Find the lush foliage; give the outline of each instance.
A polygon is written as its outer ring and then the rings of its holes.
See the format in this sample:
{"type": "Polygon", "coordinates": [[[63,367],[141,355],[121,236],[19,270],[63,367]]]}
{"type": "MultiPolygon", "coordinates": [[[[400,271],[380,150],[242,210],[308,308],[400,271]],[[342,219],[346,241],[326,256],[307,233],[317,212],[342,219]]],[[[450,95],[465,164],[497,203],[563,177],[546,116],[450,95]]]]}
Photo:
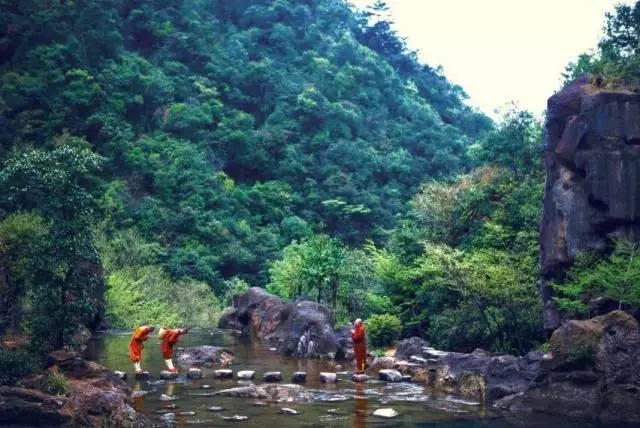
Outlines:
{"type": "Polygon", "coordinates": [[[558,294],[555,299],[559,309],[572,316],[580,316],[589,315],[589,301],[598,298],[606,298],[616,303],[619,309],[630,307],[635,308],[640,306],[640,252],[639,244],[630,242],[626,240],[621,240],[616,242],[612,253],[603,259],[596,254],[584,253],[578,256],[575,263],[567,273],[566,280],[555,283],[554,287],[558,294]]]}
{"type": "Polygon", "coordinates": [[[367,319],[365,323],[366,327],[367,340],[374,346],[388,346],[393,344],[400,336],[402,330],[401,321],[397,316],[386,314],[382,314],[378,315],[374,315],[367,319]]]}
{"type": "MultiPolygon", "coordinates": [[[[447,81],[440,70],[420,63],[393,30],[382,4],[360,13],[341,0],[267,1],[187,0],[171,1],[100,0],[89,2],[4,1],[0,7],[0,28],[5,28],[0,45],[0,179],[0,221],[8,221],[4,228],[23,228],[6,242],[1,263],[9,265],[9,286],[0,289],[1,297],[29,308],[32,332],[54,340],[51,346],[65,343],[69,332],[59,332],[95,311],[101,286],[100,258],[103,262],[110,322],[123,327],[143,322],[209,323],[218,307],[233,284],[264,285],[280,281],[269,277],[271,264],[292,241],[293,249],[320,233],[331,237],[334,247],[365,264],[334,273],[322,283],[307,269],[303,281],[316,287],[314,296],[338,308],[338,313],[388,311],[388,303],[375,288],[363,283],[371,264],[361,251],[346,250],[371,240],[382,246],[406,209],[408,199],[425,179],[455,174],[471,164],[466,148],[492,127],[489,118],[465,105],[463,89],[447,81]],[[122,245],[135,236],[135,252],[122,245]],[[44,236],[30,241],[30,230],[44,236]],[[216,297],[203,298],[208,287],[216,297]]],[[[4,319],[2,325],[16,330],[25,318],[4,319]]]]}
{"type": "Polygon", "coordinates": [[[564,76],[566,83],[586,73],[590,73],[595,76],[598,84],[610,86],[630,86],[636,89],[640,87],[640,1],[633,5],[621,3],[616,6],[614,12],[607,14],[604,29],[604,36],[600,42],[595,53],[582,53],[576,61],[568,64],[564,76]]]}
{"type": "Polygon", "coordinates": [[[13,385],[25,376],[40,368],[40,362],[31,351],[20,348],[12,350],[3,350],[0,354],[0,385],[13,385]]]}

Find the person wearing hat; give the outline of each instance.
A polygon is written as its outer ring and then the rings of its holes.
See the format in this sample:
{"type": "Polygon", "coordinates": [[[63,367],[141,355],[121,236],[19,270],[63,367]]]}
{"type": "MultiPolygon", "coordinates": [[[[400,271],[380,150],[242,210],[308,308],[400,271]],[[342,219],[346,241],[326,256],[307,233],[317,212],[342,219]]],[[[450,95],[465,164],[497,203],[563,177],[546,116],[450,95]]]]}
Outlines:
{"type": "Polygon", "coordinates": [[[131,362],[133,363],[136,374],[142,373],[143,371],[141,367],[142,353],[144,346],[144,342],[149,339],[149,334],[154,331],[154,327],[152,326],[143,325],[135,329],[135,330],[131,338],[130,345],[129,354],[131,362]]]}

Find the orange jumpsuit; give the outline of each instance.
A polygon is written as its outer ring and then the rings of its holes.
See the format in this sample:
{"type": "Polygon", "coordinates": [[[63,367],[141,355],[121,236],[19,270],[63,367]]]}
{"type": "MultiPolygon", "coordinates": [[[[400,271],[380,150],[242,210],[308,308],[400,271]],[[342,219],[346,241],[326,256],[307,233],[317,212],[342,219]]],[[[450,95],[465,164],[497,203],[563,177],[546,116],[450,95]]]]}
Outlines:
{"type": "Polygon", "coordinates": [[[366,367],[366,347],[365,330],[364,326],[361,324],[355,326],[354,331],[352,335],[354,351],[356,362],[356,372],[364,372],[366,367]]]}
{"type": "Polygon", "coordinates": [[[142,351],[144,347],[144,343],[143,342],[147,340],[151,331],[151,327],[147,326],[141,326],[136,329],[133,334],[130,343],[130,347],[129,354],[131,362],[137,363],[141,361],[142,355],[142,351]]]}
{"type": "Polygon", "coordinates": [[[181,335],[185,333],[185,331],[181,329],[174,329],[167,332],[162,339],[161,349],[163,357],[166,360],[172,358],[173,354],[173,347],[178,341],[181,335]]]}

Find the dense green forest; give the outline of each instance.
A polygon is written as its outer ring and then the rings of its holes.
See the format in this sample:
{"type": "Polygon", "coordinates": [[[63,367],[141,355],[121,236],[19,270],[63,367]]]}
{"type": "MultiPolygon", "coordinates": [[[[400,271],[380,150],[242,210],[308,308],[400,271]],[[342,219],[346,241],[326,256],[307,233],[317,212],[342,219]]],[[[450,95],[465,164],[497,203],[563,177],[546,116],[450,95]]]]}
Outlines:
{"type": "MultiPolygon", "coordinates": [[[[340,323],[359,315],[383,344],[402,335],[418,335],[445,349],[523,352],[542,343],[537,287],[540,207],[544,180],[540,123],[532,114],[512,109],[497,123],[465,104],[465,91],[447,80],[440,69],[422,63],[394,30],[382,1],[361,12],[342,0],[151,0],[105,0],[83,1],[1,0],[0,5],[0,239],[0,302],[13,310],[0,310],[0,332],[26,332],[54,347],[73,343],[75,324],[91,322],[104,287],[107,324],[127,329],[143,322],[210,326],[227,304],[230,295],[249,286],[262,286],[286,299],[306,295],[330,305],[340,323]]],[[[624,48],[614,42],[618,30],[610,30],[597,56],[583,56],[568,68],[568,76],[604,70],[624,48]]],[[[619,9],[607,21],[612,29],[627,9],[619,9]]],[[[638,6],[634,7],[631,21],[638,39],[638,6]]],[[[625,61],[637,61],[637,43],[633,55],[624,53],[625,61]]]]}

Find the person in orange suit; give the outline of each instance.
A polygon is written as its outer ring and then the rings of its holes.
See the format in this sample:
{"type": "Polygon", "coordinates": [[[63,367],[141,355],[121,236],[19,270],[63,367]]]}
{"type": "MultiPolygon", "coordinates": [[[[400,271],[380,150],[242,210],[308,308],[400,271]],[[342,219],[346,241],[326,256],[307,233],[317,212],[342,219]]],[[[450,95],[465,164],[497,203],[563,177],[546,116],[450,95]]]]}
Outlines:
{"type": "Polygon", "coordinates": [[[134,332],[131,338],[130,345],[129,354],[131,362],[133,362],[135,371],[137,374],[143,372],[141,365],[142,355],[142,351],[144,347],[144,341],[148,340],[150,333],[154,331],[154,326],[149,326],[144,325],[137,328],[134,332]]]}
{"type": "Polygon", "coordinates": [[[363,323],[361,319],[356,319],[354,323],[354,327],[351,331],[353,340],[354,354],[356,362],[356,373],[364,373],[366,366],[366,342],[365,329],[363,323]]]}
{"type": "Polygon", "coordinates": [[[164,327],[160,330],[159,335],[160,339],[162,340],[161,347],[162,354],[168,369],[168,371],[175,373],[177,370],[173,365],[172,361],[173,351],[173,347],[178,341],[180,337],[188,332],[188,329],[168,329],[164,327]]]}

